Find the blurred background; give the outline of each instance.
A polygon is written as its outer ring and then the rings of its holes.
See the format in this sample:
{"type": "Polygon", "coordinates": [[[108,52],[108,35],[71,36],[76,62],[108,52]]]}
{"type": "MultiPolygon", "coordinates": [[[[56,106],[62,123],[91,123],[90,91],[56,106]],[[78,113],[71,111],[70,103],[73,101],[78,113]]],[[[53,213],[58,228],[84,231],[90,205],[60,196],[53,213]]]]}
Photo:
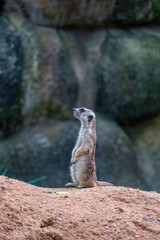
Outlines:
{"type": "Polygon", "coordinates": [[[94,110],[97,116],[97,139],[96,162],[98,179],[109,181],[115,184],[148,190],[160,191],[160,0],[69,0],[3,0],[0,4],[0,174],[26,181],[35,180],[39,178],[44,180],[34,182],[38,185],[45,187],[62,187],[70,180],[69,171],[70,156],[77,137],[80,124],[72,115],[72,108],[85,106],[94,110]]]}

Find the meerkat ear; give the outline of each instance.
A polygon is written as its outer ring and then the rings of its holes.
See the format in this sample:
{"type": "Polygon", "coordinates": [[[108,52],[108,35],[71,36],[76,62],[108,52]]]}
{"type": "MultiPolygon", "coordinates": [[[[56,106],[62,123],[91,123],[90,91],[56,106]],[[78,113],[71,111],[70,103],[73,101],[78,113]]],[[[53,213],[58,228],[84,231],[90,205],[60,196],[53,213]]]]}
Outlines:
{"type": "Polygon", "coordinates": [[[93,118],[93,115],[88,115],[88,119],[90,122],[93,118]]]}

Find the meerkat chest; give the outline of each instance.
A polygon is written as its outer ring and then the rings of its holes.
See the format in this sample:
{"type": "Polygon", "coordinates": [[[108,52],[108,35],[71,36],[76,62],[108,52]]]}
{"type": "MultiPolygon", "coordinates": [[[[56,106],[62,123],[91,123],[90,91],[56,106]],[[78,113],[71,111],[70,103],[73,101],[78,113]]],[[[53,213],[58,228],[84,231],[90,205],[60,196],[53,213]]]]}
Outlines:
{"type": "Polygon", "coordinates": [[[90,143],[94,141],[93,140],[92,135],[87,132],[88,133],[85,132],[81,134],[79,138],[79,141],[80,145],[85,145],[90,143]]]}

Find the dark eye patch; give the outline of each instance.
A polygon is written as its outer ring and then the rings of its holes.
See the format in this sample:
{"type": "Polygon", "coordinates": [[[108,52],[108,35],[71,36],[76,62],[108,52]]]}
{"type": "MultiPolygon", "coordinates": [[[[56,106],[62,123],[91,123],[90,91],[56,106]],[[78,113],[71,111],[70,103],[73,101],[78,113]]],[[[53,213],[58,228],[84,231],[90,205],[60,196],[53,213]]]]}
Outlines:
{"type": "Polygon", "coordinates": [[[82,113],[86,111],[82,108],[79,110],[81,114],[82,113]]]}
{"type": "Polygon", "coordinates": [[[88,118],[89,122],[90,121],[93,119],[93,115],[89,115],[88,118]]]}

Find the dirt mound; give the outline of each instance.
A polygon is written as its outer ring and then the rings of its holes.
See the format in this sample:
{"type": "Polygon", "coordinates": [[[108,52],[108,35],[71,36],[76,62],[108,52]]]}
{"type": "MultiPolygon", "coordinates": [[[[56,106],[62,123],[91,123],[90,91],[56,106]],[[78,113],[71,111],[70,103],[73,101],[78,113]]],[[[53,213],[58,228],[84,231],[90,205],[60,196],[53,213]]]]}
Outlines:
{"type": "Polygon", "coordinates": [[[42,188],[27,184],[20,181],[1,176],[0,181],[0,239],[5,240],[48,240],[52,239],[57,240],[68,239],[72,240],[83,239],[103,239],[112,240],[121,239],[126,240],[131,239],[156,240],[160,240],[160,194],[153,192],[146,192],[129,188],[121,187],[99,187],[88,189],[56,189],[42,188]]]}

